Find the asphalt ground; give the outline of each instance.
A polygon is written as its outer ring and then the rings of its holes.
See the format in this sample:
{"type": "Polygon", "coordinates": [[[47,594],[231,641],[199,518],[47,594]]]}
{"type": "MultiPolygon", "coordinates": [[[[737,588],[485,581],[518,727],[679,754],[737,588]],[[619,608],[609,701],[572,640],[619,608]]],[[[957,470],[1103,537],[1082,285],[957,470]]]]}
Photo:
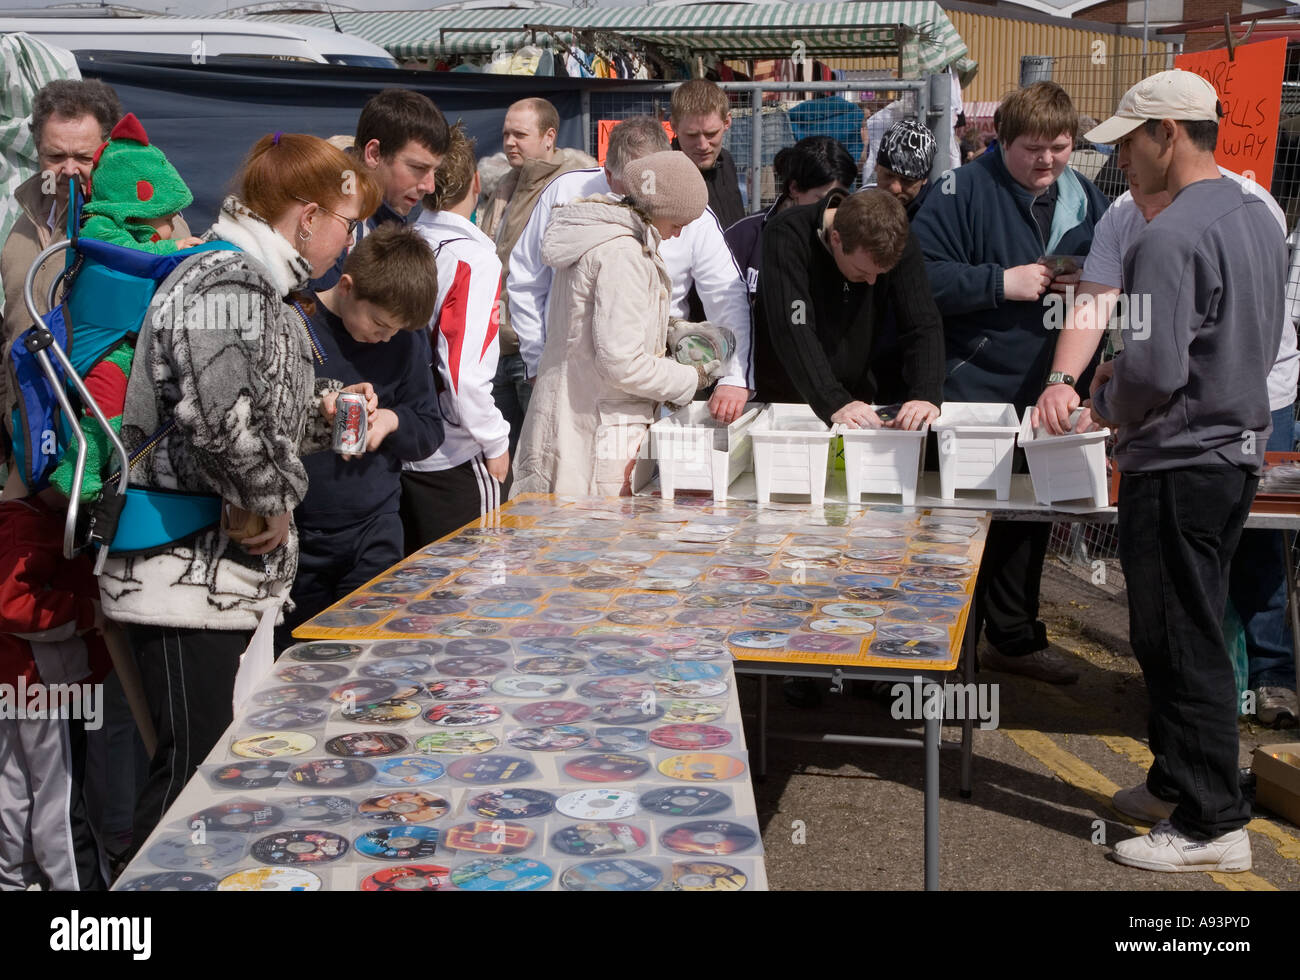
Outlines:
{"type": "MultiPolygon", "coordinates": [[[[1252,872],[1164,874],[1123,867],[1106,857],[1115,842],[1149,830],[1112,809],[1110,795],[1142,781],[1152,758],[1146,742],[1147,696],[1139,668],[1128,644],[1126,597],[1109,595],[1050,560],[1043,581],[1042,617],[1057,648],[1077,659],[1082,676],[1076,685],[1057,686],[1014,675],[981,671],[976,680],[999,684],[999,727],[974,731],[973,798],[959,798],[959,751],[944,749],[940,757],[940,888],[947,890],[1130,890],[1149,891],[1300,890],[1300,827],[1259,811],[1250,824],[1254,866],[1252,872]]],[[[923,753],[918,749],[866,747],[770,739],[767,777],[754,783],[771,889],[914,890],[923,887],[923,753]]],[[[769,730],[921,736],[921,724],[891,718],[889,701],[828,692],[820,709],[796,709],[785,704],[778,677],[769,682],[769,730]]],[[[749,752],[758,765],[758,677],[738,677],[749,752]]],[[[1241,721],[1241,764],[1247,766],[1256,745],[1300,741],[1300,732],[1267,729],[1241,721]]],[[[944,725],[944,742],[960,743],[960,723],[944,725]]]]}

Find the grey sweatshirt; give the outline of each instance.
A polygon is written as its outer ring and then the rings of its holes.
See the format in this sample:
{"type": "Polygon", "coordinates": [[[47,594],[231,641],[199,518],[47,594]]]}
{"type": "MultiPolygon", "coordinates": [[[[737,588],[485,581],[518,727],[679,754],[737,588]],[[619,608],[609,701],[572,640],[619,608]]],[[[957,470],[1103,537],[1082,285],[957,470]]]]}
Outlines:
{"type": "Polygon", "coordinates": [[[1097,391],[1094,401],[1098,414],[1119,426],[1116,455],[1121,472],[1148,472],[1203,465],[1235,465],[1259,471],[1271,423],[1266,379],[1280,343],[1287,254],[1281,229],[1260,198],[1244,194],[1235,182],[1222,178],[1194,183],[1184,188],[1139,236],[1124,257],[1124,283],[1132,304],[1141,302],[1145,317],[1130,315],[1124,332],[1125,350],[1115,363],[1115,375],[1097,391]]]}

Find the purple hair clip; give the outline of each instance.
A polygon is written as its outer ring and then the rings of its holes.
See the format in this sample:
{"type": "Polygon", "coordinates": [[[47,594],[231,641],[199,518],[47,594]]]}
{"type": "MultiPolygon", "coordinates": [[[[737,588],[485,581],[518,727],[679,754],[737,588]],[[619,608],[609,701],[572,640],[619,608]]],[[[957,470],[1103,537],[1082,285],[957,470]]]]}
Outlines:
{"type": "Polygon", "coordinates": [[[273,137],[273,146],[278,146],[282,133],[281,131],[277,131],[273,137]]]}

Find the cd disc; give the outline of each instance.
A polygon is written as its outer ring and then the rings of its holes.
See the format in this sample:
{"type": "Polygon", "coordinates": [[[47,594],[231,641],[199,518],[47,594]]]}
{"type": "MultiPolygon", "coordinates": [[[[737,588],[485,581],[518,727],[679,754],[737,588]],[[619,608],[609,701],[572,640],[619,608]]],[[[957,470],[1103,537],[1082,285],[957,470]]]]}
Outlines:
{"type": "Polygon", "coordinates": [[[530,751],[545,751],[552,752],[573,750],[587,743],[590,737],[589,733],[581,728],[569,725],[555,725],[539,727],[515,729],[507,733],[507,741],[512,747],[530,751]]]}
{"type": "Polygon", "coordinates": [[[660,695],[671,698],[700,699],[721,696],[729,689],[726,680],[688,680],[686,681],[661,681],[655,684],[654,688],[660,695]]]}
{"type": "Polygon", "coordinates": [[[522,723],[529,724],[570,724],[584,720],[592,714],[592,708],[579,702],[572,702],[545,700],[522,705],[512,712],[513,717],[522,723]]]}
{"type": "Polygon", "coordinates": [[[227,789],[258,789],[267,788],[277,785],[291,769],[291,763],[280,761],[253,761],[229,764],[214,770],[210,778],[217,787],[227,789]]]}
{"type": "Polygon", "coordinates": [[[435,699],[441,701],[470,701],[490,693],[492,687],[488,681],[478,678],[462,678],[432,682],[427,685],[428,692],[435,699]]]}
{"type": "Polygon", "coordinates": [[[453,778],[472,783],[483,784],[498,782],[502,783],[522,780],[530,777],[536,772],[534,764],[525,758],[490,753],[483,755],[468,757],[456,761],[449,766],[448,771],[453,778]]]}
{"type": "Polygon", "coordinates": [[[172,835],[161,838],[148,848],[147,857],[149,862],[161,868],[184,871],[208,871],[232,866],[238,863],[244,854],[247,838],[237,833],[215,832],[205,834],[201,842],[196,842],[193,835],[186,833],[172,835]]]}
{"type": "Polygon", "coordinates": [[[329,695],[330,699],[338,703],[351,706],[368,704],[397,696],[399,688],[397,684],[389,680],[375,679],[367,679],[348,682],[333,689],[329,695]]]}
{"type": "Polygon", "coordinates": [[[315,737],[304,733],[288,731],[265,733],[250,736],[235,741],[232,747],[233,754],[246,758],[272,758],[298,755],[312,750],[318,744],[315,737]]]}
{"type": "Polygon", "coordinates": [[[588,662],[581,658],[568,656],[539,656],[517,661],[514,669],[519,672],[536,676],[560,676],[578,673],[585,669],[588,662]]]}
{"type": "Polygon", "coordinates": [[[455,887],[472,891],[512,891],[535,890],[549,884],[553,876],[552,870],[541,862],[517,857],[488,857],[473,860],[454,869],[451,874],[451,881],[455,887]]]}
{"type": "Polygon", "coordinates": [[[397,791],[392,793],[365,799],[357,805],[358,815],[365,819],[388,823],[423,823],[438,819],[449,812],[451,806],[447,800],[434,794],[416,791],[397,791]]]}
{"type": "Polygon", "coordinates": [[[376,757],[396,754],[408,750],[410,746],[408,739],[399,734],[383,732],[355,732],[336,736],[325,743],[325,749],[333,755],[348,757],[376,757]]]}
{"type": "Polygon", "coordinates": [[[304,763],[293,769],[289,774],[290,781],[303,785],[339,788],[358,785],[374,777],[375,771],[373,766],[359,759],[325,759],[304,763]]]}
{"type": "Polygon", "coordinates": [[[663,880],[663,873],[649,862],[625,859],[615,859],[588,862],[568,868],[561,874],[560,883],[565,890],[580,891],[646,891],[656,888],[663,880]]]}
{"type": "Polygon", "coordinates": [[[288,729],[301,726],[306,727],[318,725],[324,722],[328,716],[328,712],[324,709],[312,707],[272,707],[249,716],[248,723],[254,727],[264,729],[288,729]]]}
{"type": "Polygon", "coordinates": [[[745,765],[742,761],[731,756],[711,753],[689,753],[671,757],[660,762],[657,769],[660,773],[671,778],[692,781],[709,781],[734,778],[744,773],[745,765]]]}
{"type": "Polygon", "coordinates": [[[483,703],[461,702],[452,702],[433,705],[424,711],[424,719],[436,727],[448,728],[481,726],[493,724],[501,718],[501,709],[495,705],[483,703]]]}
{"type": "Polygon", "coordinates": [[[585,820],[616,819],[631,816],[637,810],[637,797],[635,793],[627,791],[603,789],[586,789],[570,793],[560,798],[554,806],[561,813],[572,818],[585,820]]]}
{"type": "Polygon", "coordinates": [[[206,808],[190,818],[189,825],[193,828],[196,821],[201,822],[207,829],[241,833],[266,830],[277,826],[282,822],[284,815],[283,811],[277,807],[260,801],[236,801],[206,808]]]}
{"type": "Polygon", "coordinates": [[[328,826],[351,821],[353,814],[353,805],[351,800],[343,796],[329,795],[308,795],[281,802],[288,819],[292,823],[328,826]]]}
{"type": "Polygon", "coordinates": [[[302,868],[286,867],[268,867],[248,869],[235,872],[222,879],[218,887],[219,891],[319,891],[322,886],[321,879],[313,873],[302,868]]]}
{"type": "Polygon", "coordinates": [[[391,659],[365,664],[359,668],[358,673],[365,677],[388,680],[420,678],[432,670],[430,661],[415,659],[391,659]]]}
{"type": "Polygon", "coordinates": [[[213,876],[191,872],[170,871],[149,874],[115,886],[116,891],[212,891],[218,889],[218,880],[213,876]]]}
{"type": "Polygon", "coordinates": [[[670,749],[704,749],[719,748],[732,742],[732,734],[727,730],[713,725],[685,723],[666,725],[649,732],[649,740],[656,745],[670,749]]]}
{"type": "Polygon", "coordinates": [[[638,724],[649,724],[664,715],[664,709],[654,698],[638,702],[632,701],[613,701],[595,705],[591,710],[591,716],[594,721],[620,726],[638,724]]]}
{"type": "Polygon", "coordinates": [[[725,864],[710,862],[685,862],[673,864],[671,890],[702,891],[737,891],[743,889],[747,883],[747,876],[737,868],[725,864]]]}
{"type": "Polygon", "coordinates": [[[621,753],[641,751],[647,747],[647,737],[645,732],[639,729],[626,727],[597,727],[587,744],[589,748],[604,751],[621,753]]]}
{"type": "Polygon", "coordinates": [[[368,831],[355,839],[353,845],[356,851],[363,856],[383,860],[417,860],[435,856],[441,834],[436,829],[416,826],[379,828],[368,831]]]}
{"type": "Polygon", "coordinates": [[[360,887],[362,891],[436,891],[449,889],[450,873],[448,868],[442,866],[422,864],[412,864],[383,869],[366,876],[362,881],[360,887]]]}
{"type": "Polygon", "coordinates": [[[643,702],[654,698],[654,687],[645,681],[618,677],[589,681],[577,689],[581,696],[591,698],[643,702]]]}
{"type": "Polygon", "coordinates": [[[334,681],[346,677],[349,671],[347,667],[338,664],[324,663],[302,663],[289,666],[277,671],[275,677],[287,683],[322,683],[334,681]]]}
{"type": "Polygon", "coordinates": [[[296,684],[267,690],[254,695],[252,703],[267,707],[278,707],[304,704],[309,702],[323,700],[329,695],[328,689],[319,685],[296,684]]]}
{"type": "Polygon", "coordinates": [[[499,740],[490,732],[478,729],[440,731],[424,735],[418,738],[415,745],[416,751],[427,754],[455,754],[460,755],[484,753],[498,746],[499,740]]]}
{"type": "Polygon", "coordinates": [[[486,677],[496,675],[507,669],[508,665],[505,660],[494,657],[460,657],[456,658],[445,659],[436,664],[435,668],[439,674],[457,677],[486,677]]]}
{"type": "Polygon", "coordinates": [[[691,855],[724,856],[741,852],[754,846],[759,836],[752,830],[744,825],[728,821],[695,821],[673,827],[660,835],[660,842],[666,848],[674,852],[691,855]]]}
{"type": "Polygon", "coordinates": [[[491,684],[495,692],[509,697],[530,698],[540,698],[553,697],[562,693],[568,689],[568,683],[542,675],[514,675],[499,678],[491,684]]]}
{"type": "Polygon", "coordinates": [[[411,786],[431,782],[441,777],[445,771],[444,765],[436,760],[413,757],[387,758],[375,764],[376,772],[375,782],[379,785],[390,786],[411,786]]]}
{"type": "Polygon", "coordinates": [[[618,822],[588,822],[564,827],[552,835],[551,842],[556,849],[566,854],[584,857],[608,856],[634,853],[646,845],[648,837],[644,830],[634,825],[618,822]]]}
{"type": "Polygon", "coordinates": [[[284,652],[289,658],[296,661],[322,663],[349,659],[359,656],[362,652],[362,648],[359,644],[338,642],[309,642],[293,646],[284,652]]]}
{"type": "Polygon", "coordinates": [[[339,715],[343,720],[366,724],[397,725],[420,715],[420,706],[416,701],[400,699],[387,699],[363,705],[343,708],[339,715]]]}
{"type": "Polygon", "coordinates": [[[464,658],[477,658],[497,656],[510,653],[511,645],[507,641],[488,638],[459,638],[448,642],[444,652],[451,657],[464,658]]]}
{"type": "Polygon", "coordinates": [[[273,865],[320,864],[331,862],[345,856],[349,849],[349,843],[347,839],[335,833],[317,830],[292,830],[265,836],[252,844],[251,855],[261,863],[273,865]]]}
{"type": "Polygon", "coordinates": [[[565,763],[563,768],[565,773],[572,778],[587,782],[608,782],[632,780],[644,775],[650,769],[650,762],[640,757],[615,753],[599,753],[579,757],[565,763]]]}
{"type": "Polygon", "coordinates": [[[447,829],[444,834],[444,846],[453,850],[495,855],[516,854],[528,848],[536,838],[536,832],[525,825],[504,821],[476,821],[460,824],[447,829]]]}
{"type": "Polygon", "coordinates": [[[648,812],[670,816],[703,816],[715,814],[732,807],[732,800],[726,793],[710,789],[686,787],[670,787],[650,791],[640,796],[639,805],[648,812]]]}
{"type": "Polygon", "coordinates": [[[440,652],[442,648],[441,644],[435,641],[423,640],[389,640],[376,643],[370,648],[370,656],[377,658],[406,658],[418,656],[431,656],[440,652]]]}
{"type": "Polygon", "coordinates": [[[550,813],[556,806],[556,796],[541,790],[520,788],[509,790],[493,790],[477,795],[466,804],[468,810],[477,815],[495,819],[505,817],[520,819],[539,817],[550,813]]]}

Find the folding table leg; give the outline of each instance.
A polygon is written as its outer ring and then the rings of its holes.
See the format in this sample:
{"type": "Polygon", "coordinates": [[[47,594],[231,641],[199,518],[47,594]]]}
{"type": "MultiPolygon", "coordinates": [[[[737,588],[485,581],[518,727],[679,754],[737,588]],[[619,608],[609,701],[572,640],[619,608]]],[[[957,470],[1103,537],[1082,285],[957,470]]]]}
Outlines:
{"type": "Polygon", "coordinates": [[[767,746],[768,742],[767,729],[768,703],[768,676],[765,672],[758,675],[760,692],[759,701],[759,768],[758,775],[760,779],[765,779],[767,770],[767,746]]]}
{"type": "Polygon", "coordinates": [[[926,891],[939,889],[938,861],[939,853],[939,745],[943,719],[926,717],[924,724],[924,753],[925,757],[924,796],[924,873],[926,891]]]}
{"type": "MultiPolygon", "coordinates": [[[[962,723],[962,735],[960,781],[960,795],[964,800],[972,797],[973,719],[968,711],[962,723]]],[[[972,614],[968,619],[962,643],[963,681],[968,685],[974,682],[976,652],[979,632],[978,619],[972,614]]]]}

